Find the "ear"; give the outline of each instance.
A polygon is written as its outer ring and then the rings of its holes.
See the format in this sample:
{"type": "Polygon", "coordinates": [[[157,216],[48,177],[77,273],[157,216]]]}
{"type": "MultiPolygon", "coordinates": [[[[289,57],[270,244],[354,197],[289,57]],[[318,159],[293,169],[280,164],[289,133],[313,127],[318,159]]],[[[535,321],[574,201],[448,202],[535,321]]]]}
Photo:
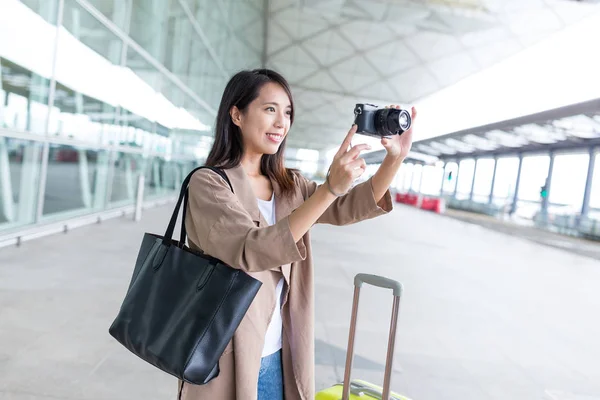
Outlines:
{"type": "Polygon", "coordinates": [[[235,125],[241,128],[241,116],[242,118],[241,111],[236,107],[238,106],[233,106],[230,111],[230,116],[232,120],[235,125]]]}

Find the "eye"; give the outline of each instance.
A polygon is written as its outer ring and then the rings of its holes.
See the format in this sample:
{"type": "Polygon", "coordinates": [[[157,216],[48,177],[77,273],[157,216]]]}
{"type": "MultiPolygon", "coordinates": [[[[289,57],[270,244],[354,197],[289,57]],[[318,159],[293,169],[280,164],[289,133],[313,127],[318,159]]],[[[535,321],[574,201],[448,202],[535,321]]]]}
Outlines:
{"type": "Polygon", "coordinates": [[[286,111],[286,114],[289,116],[293,115],[292,114],[292,112],[293,111],[290,110],[286,111]]]}
{"type": "Polygon", "coordinates": [[[268,106],[266,110],[269,111],[275,112],[275,108],[270,106],[269,108],[268,106]]]}

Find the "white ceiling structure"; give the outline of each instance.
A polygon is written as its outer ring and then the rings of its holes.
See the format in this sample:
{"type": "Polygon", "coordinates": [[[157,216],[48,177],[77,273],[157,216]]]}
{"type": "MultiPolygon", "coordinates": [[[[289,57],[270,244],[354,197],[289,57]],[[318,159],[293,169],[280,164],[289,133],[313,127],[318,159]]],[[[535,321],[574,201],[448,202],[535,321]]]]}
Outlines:
{"type": "Polygon", "coordinates": [[[548,0],[269,0],[267,25],[266,65],[282,73],[291,83],[296,105],[296,122],[288,140],[289,147],[325,150],[338,146],[352,123],[354,104],[368,102],[380,105],[394,104],[411,105],[468,77],[485,70],[572,25],[598,10],[598,1],[548,0]]]}

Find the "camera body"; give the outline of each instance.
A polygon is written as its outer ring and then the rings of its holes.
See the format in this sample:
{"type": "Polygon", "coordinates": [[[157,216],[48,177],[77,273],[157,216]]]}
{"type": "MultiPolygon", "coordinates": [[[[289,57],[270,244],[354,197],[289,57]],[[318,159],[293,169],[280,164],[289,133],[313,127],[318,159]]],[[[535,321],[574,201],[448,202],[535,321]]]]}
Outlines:
{"type": "Polygon", "coordinates": [[[354,123],[357,125],[357,133],[373,137],[380,138],[395,135],[400,135],[410,129],[412,123],[410,114],[407,110],[391,108],[378,108],[376,105],[365,103],[356,104],[354,111],[355,117],[354,123]]]}

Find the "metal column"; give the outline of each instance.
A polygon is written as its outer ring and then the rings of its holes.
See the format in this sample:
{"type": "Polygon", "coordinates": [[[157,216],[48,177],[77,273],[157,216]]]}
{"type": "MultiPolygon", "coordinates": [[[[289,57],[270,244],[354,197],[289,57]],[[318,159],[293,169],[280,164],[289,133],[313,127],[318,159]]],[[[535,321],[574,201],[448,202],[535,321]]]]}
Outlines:
{"type": "Polygon", "coordinates": [[[523,155],[519,153],[519,162],[518,167],[517,176],[514,193],[513,200],[509,214],[511,215],[515,213],[517,207],[518,195],[521,177],[522,168],[523,160],[523,155]]]}
{"type": "Polygon", "coordinates": [[[474,190],[476,178],[478,162],[480,160],[476,159],[473,161],[475,162],[474,167],[473,175],[470,193],[469,196],[469,200],[470,202],[473,201],[474,190]]]}
{"type": "Polygon", "coordinates": [[[546,196],[542,200],[541,215],[546,218],[548,211],[549,199],[551,192],[551,186],[553,171],[554,166],[555,154],[551,152],[550,155],[550,159],[547,176],[545,184],[546,188],[546,196]]]}
{"type": "Polygon", "coordinates": [[[595,167],[596,152],[596,148],[589,148],[589,161],[586,182],[581,212],[581,216],[579,220],[581,223],[581,220],[587,218],[589,211],[591,192],[595,167]]]}
{"type": "Polygon", "coordinates": [[[444,162],[444,164],[442,168],[442,177],[440,191],[440,197],[443,196],[444,190],[444,186],[446,179],[446,172],[448,164],[447,162],[444,162]]]}
{"type": "Polygon", "coordinates": [[[460,168],[461,161],[460,159],[456,161],[457,165],[457,169],[455,177],[455,186],[453,194],[453,198],[456,198],[457,193],[458,189],[458,184],[460,168]]]}
{"type": "Polygon", "coordinates": [[[492,204],[493,202],[493,195],[495,187],[495,183],[497,170],[498,158],[496,157],[494,157],[494,166],[492,179],[489,197],[488,202],[488,204],[492,204]]]}
{"type": "Polygon", "coordinates": [[[42,219],[45,197],[45,192],[46,188],[49,152],[50,145],[48,141],[52,111],[54,105],[54,101],[56,86],[56,74],[58,51],[58,47],[59,37],[63,21],[64,5],[64,0],[59,0],[57,13],[56,28],[55,32],[51,75],[48,98],[48,112],[45,123],[45,139],[42,150],[40,171],[37,197],[35,206],[36,206],[34,221],[36,224],[42,219]]]}
{"type": "Polygon", "coordinates": [[[11,223],[15,218],[15,206],[11,180],[8,141],[6,137],[0,137],[0,218],[4,215],[4,219],[11,223]]]}

